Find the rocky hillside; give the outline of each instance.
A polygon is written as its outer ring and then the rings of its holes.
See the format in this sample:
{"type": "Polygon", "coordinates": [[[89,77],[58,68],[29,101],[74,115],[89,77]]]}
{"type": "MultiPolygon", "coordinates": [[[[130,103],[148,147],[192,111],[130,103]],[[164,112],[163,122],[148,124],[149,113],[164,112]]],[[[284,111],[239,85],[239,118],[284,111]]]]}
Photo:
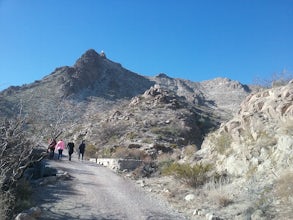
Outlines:
{"type": "Polygon", "coordinates": [[[98,113],[91,116],[87,124],[85,123],[81,133],[76,133],[79,135],[85,134],[85,139],[90,140],[95,140],[94,145],[103,148],[117,145],[130,148],[135,148],[148,151],[158,146],[168,147],[170,151],[176,146],[182,147],[192,143],[200,148],[204,136],[219,125],[220,121],[212,112],[210,109],[204,106],[196,106],[187,101],[185,97],[176,95],[174,91],[161,88],[159,85],[155,85],[141,95],[137,96],[120,106],[104,114],[98,113]]]}
{"type": "Polygon", "coordinates": [[[242,103],[239,111],[231,120],[226,123],[222,124],[221,128],[215,133],[211,134],[205,141],[203,145],[203,149],[209,151],[209,157],[213,156],[219,170],[226,170],[231,174],[236,176],[243,175],[251,171],[262,173],[267,177],[269,175],[274,175],[284,168],[292,164],[293,157],[292,153],[293,141],[293,80],[288,85],[267,90],[254,94],[249,95],[242,103]]]}
{"type": "MultiPolygon", "coordinates": [[[[127,117],[131,120],[124,120],[124,126],[134,130],[129,133],[149,129],[158,129],[165,123],[173,126],[184,124],[184,128],[173,128],[172,137],[164,137],[174,144],[190,142],[200,144],[207,131],[217,127],[219,123],[231,118],[232,113],[236,111],[241,102],[250,92],[249,88],[233,80],[219,78],[203,82],[192,82],[187,80],[171,78],[164,74],[153,77],[146,77],[125,69],[119,64],[107,59],[105,53],[99,54],[92,49],[87,51],[78,59],[74,65],[57,68],[50,74],[42,79],[27,85],[8,88],[0,93],[1,110],[0,117],[7,117],[17,114],[21,108],[22,113],[27,113],[31,119],[37,126],[37,130],[43,130],[48,127],[59,128],[70,128],[70,132],[65,136],[69,138],[87,138],[94,144],[100,141],[104,137],[92,129],[106,118],[111,118],[113,113],[116,118],[127,117]],[[154,88],[161,88],[149,97],[156,99],[156,104],[150,104],[144,93],[150,89],[154,92],[154,88]],[[180,106],[170,108],[170,102],[179,103],[180,106]],[[184,135],[176,137],[177,133],[184,131],[184,135]],[[129,117],[130,114],[136,114],[136,117],[129,117]],[[179,138],[185,139],[180,143],[179,138]],[[156,123],[151,122],[155,118],[156,123]],[[120,113],[122,116],[117,117],[120,113]],[[163,96],[165,98],[157,98],[163,96]]],[[[138,137],[147,132],[139,132],[138,137]]],[[[127,139],[122,135],[123,143],[127,139]]],[[[149,135],[155,138],[159,135],[149,135]]],[[[145,139],[150,138],[146,135],[145,139]]]]}
{"type": "MultiPolygon", "coordinates": [[[[262,91],[248,96],[242,103],[239,111],[232,119],[222,125],[216,132],[210,133],[208,137],[204,140],[201,150],[197,152],[195,158],[201,158],[202,162],[213,163],[216,170],[220,173],[226,173],[230,178],[231,183],[220,187],[227,200],[233,201],[233,209],[238,210],[247,210],[241,214],[239,219],[249,216],[258,216],[253,219],[292,219],[293,214],[292,210],[293,200],[292,182],[293,176],[293,81],[290,81],[287,85],[262,91]]],[[[222,216],[228,213],[233,214],[231,207],[225,207],[221,210],[218,210],[222,216]]]]}

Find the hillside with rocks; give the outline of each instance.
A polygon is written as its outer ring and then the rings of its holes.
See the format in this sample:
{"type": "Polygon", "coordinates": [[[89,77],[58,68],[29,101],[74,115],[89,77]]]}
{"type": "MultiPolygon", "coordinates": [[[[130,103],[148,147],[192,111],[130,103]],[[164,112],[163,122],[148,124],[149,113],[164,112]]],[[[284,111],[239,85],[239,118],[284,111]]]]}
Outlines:
{"type": "MultiPolygon", "coordinates": [[[[48,130],[53,130],[62,127],[71,131],[65,137],[79,139],[86,138],[94,145],[104,137],[90,127],[95,128],[98,124],[98,129],[101,133],[101,121],[112,116],[106,114],[118,112],[128,115],[137,109],[135,118],[129,116],[132,120],[123,120],[124,126],[134,128],[132,132],[129,128],[129,133],[139,130],[148,129],[155,125],[159,130],[159,125],[169,121],[170,127],[181,120],[182,128],[177,129],[181,136],[176,138],[177,132],[174,128],[167,142],[176,145],[181,138],[185,139],[180,145],[185,144],[190,141],[199,145],[207,131],[217,127],[219,123],[228,119],[237,109],[241,102],[250,92],[249,88],[235,81],[220,78],[203,82],[192,82],[187,80],[170,78],[165,73],[154,77],[146,77],[125,69],[122,65],[107,59],[105,53],[99,54],[91,48],[79,58],[73,66],[66,66],[57,68],[52,73],[33,83],[16,87],[10,87],[0,93],[1,110],[0,117],[4,118],[18,114],[21,108],[22,114],[27,114],[36,130],[46,131],[44,135],[48,134],[48,130]],[[149,104],[143,100],[136,103],[134,101],[144,99],[144,93],[150,89],[154,91],[154,87],[164,91],[162,94],[149,96],[158,99],[155,104],[149,104]],[[170,93],[173,100],[162,101],[169,96],[163,93],[170,93]],[[229,91],[229,98],[222,99],[225,91],[229,91]],[[171,107],[172,102],[181,105],[171,107]],[[179,116],[181,110],[187,112],[179,116]],[[129,125],[138,122],[135,127],[129,125]],[[181,117],[185,118],[186,122],[182,122],[181,117]],[[196,140],[192,136],[195,131],[196,140]],[[150,125],[141,124],[142,121],[150,125]],[[150,119],[145,121],[143,117],[150,119]],[[159,96],[167,96],[162,98],[159,96]]],[[[107,123],[106,127],[117,126],[113,123],[107,123]]],[[[156,136],[152,135],[150,142],[154,142],[156,136]]],[[[148,133],[142,132],[136,136],[144,139],[139,135],[148,133]]],[[[149,139],[146,135],[145,139],[149,139]]]]}
{"type": "MultiPolygon", "coordinates": [[[[199,162],[209,163],[213,164],[218,173],[225,173],[229,178],[217,185],[206,186],[205,193],[211,196],[206,200],[211,204],[213,203],[208,199],[213,199],[217,206],[209,206],[209,209],[214,209],[213,212],[225,219],[292,219],[293,193],[292,188],[293,170],[293,82],[292,79],[287,85],[269,89],[250,95],[243,101],[238,112],[232,119],[225,123],[215,132],[210,133],[204,141],[202,145],[202,149],[195,154],[193,158],[201,158],[199,162]],[[225,199],[228,204],[223,204],[225,199]]],[[[194,163],[194,159],[189,162],[194,163]]],[[[203,203],[201,207],[206,206],[203,203]]]]}
{"type": "Polygon", "coordinates": [[[53,72],[42,79],[26,85],[8,88],[0,93],[0,119],[6,119],[18,115],[28,118],[27,132],[42,142],[62,131],[62,139],[79,143],[82,139],[87,141],[87,157],[99,158],[104,157],[131,158],[143,160],[143,165],[132,172],[121,174],[136,180],[145,189],[165,197],[177,209],[194,219],[289,219],[292,215],[292,189],[290,184],[293,178],[292,170],[293,126],[293,82],[275,88],[254,90],[252,86],[243,85],[239,82],[224,78],[218,78],[200,82],[194,82],[184,79],[172,78],[162,72],[154,77],[143,76],[126,69],[120,64],[109,60],[104,53],[100,54],[91,49],[85,52],[74,65],[56,68],[53,72]],[[174,163],[202,168],[202,164],[209,164],[208,177],[195,187],[182,182],[178,176],[163,175],[164,169],[174,163]]]}
{"type": "Polygon", "coordinates": [[[88,123],[83,124],[82,132],[75,135],[87,134],[83,137],[88,140],[95,140],[94,145],[103,148],[118,146],[129,148],[134,147],[143,150],[150,150],[158,146],[162,146],[171,151],[175,147],[183,147],[189,144],[193,144],[200,147],[204,136],[209,132],[219,126],[220,120],[209,108],[202,106],[195,106],[190,104],[184,97],[176,95],[173,91],[161,88],[158,84],[145,91],[143,95],[136,96],[129,101],[118,107],[106,113],[99,113],[90,116],[88,123]]]}

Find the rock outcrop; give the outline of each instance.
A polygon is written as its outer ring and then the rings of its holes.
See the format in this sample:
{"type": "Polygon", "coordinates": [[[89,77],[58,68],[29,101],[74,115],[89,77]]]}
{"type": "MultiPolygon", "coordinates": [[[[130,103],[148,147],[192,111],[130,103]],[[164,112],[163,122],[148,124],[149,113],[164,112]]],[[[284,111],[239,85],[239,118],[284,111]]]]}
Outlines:
{"type": "Polygon", "coordinates": [[[223,124],[217,133],[208,138],[203,145],[203,149],[209,150],[210,156],[213,155],[219,169],[226,170],[230,173],[237,176],[245,175],[251,171],[265,175],[278,175],[278,172],[287,167],[292,166],[293,156],[293,132],[293,80],[285,86],[270,89],[248,96],[242,104],[238,113],[228,122],[223,124]]]}

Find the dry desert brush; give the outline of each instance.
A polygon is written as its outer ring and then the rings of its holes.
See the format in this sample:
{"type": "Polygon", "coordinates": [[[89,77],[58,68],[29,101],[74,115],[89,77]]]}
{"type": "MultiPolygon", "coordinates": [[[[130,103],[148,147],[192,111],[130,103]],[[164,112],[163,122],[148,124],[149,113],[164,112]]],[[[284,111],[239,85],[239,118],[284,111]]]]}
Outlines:
{"type": "Polygon", "coordinates": [[[194,165],[186,164],[180,164],[176,162],[174,163],[164,169],[162,173],[166,175],[173,175],[179,179],[186,184],[196,188],[197,187],[202,185],[206,183],[211,178],[210,173],[212,169],[212,165],[208,164],[199,163],[194,165]]]}
{"type": "Polygon", "coordinates": [[[30,135],[26,133],[27,120],[24,118],[18,118],[10,120],[6,119],[1,122],[0,127],[0,194],[1,201],[0,202],[0,219],[11,219],[16,209],[17,194],[18,190],[17,189],[19,181],[21,180],[26,169],[30,166],[35,162],[39,161],[45,157],[45,154],[35,155],[33,154],[35,145],[30,135]]]}

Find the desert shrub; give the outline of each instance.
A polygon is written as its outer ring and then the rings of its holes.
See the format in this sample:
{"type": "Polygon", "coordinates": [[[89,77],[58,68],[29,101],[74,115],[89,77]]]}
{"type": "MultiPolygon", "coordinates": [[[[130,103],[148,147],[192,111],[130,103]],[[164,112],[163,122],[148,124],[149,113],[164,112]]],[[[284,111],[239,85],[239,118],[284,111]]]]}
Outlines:
{"type": "Polygon", "coordinates": [[[172,155],[168,154],[162,154],[157,157],[157,164],[158,168],[161,173],[165,171],[164,170],[171,166],[175,161],[175,159],[170,156],[172,155]]]}
{"type": "Polygon", "coordinates": [[[231,191],[229,187],[227,187],[230,182],[230,180],[227,175],[219,175],[217,174],[216,173],[215,178],[213,178],[208,182],[204,185],[204,191],[207,195],[209,200],[220,208],[225,207],[233,203],[233,201],[231,191]]]}
{"type": "Polygon", "coordinates": [[[219,191],[214,191],[209,193],[209,196],[214,203],[219,207],[222,208],[227,206],[233,203],[233,201],[230,196],[230,195],[225,192],[219,191]]]}
{"type": "Polygon", "coordinates": [[[97,149],[94,145],[90,144],[87,144],[85,152],[85,156],[88,158],[93,157],[97,158],[97,149]]]}
{"type": "Polygon", "coordinates": [[[127,134],[126,138],[132,140],[139,137],[139,135],[135,132],[131,132],[127,134]]]}
{"type": "Polygon", "coordinates": [[[184,150],[184,155],[185,155],[190,157],[194,155],[198,149],[197,146],[193,145],[189,145],[185,147],[184,150]]]}
{"type": "Polygon", "coordinates": [[[212,165],[208,164],[204,164],[200,163],[195,165],[186,164],[172,163],[171,165],[165,168],[162,172],[162,174],[167,175],[173,175],[179,179],[186,184],[191,186],[193,187],[197,187],[204,184],[205,183],[211,178],[208,174],[211,170],[212,169],[212,165]]]}
{"type": "Polygon", "coordinates": [[[105,144],[111,142],[117,142],[117,140],[127,132],[127,128],[128,126],[124,121],[111,124],[113,123],[106,123],[102,124],[100,129],[98,132],[97,136],[99,137],[100,141],[98,141],[102,144],[105,144]]]}
{"type": "Polygon", "coordinates": [[[100,155],[98,156],[101,156],[103,158],[110,158],[112,156],[113,150],[114,149],[108,148],[104,148],[100,151],[100,155]]]}
{"type": "Polygon", "coordinates": [[[145,152],[137,149],[129,149],[125,147],[117,147],[113,153],[112,156],[113,157],[127,159],[131,159],[144,160],[146,157],[147,156],[145,152]]]}
{"type": "Polygon", "coordinates": [[[215,146],[215,150],[219,153],[223,155],[230,149],[232,141],[232,136],[228,133],[224,132],[218,136],[214,137],[215,138],[211,141],[213,142],[215,146]]]}
{"type": "Polygon", "coordinates": [[[4,120],[0,125],[0,168],[1,166],[0,175],[0,194],[1,202],[0,206],[1,219],[5,220],[7,219],[11,219],[16,210],[20,209],[24,206],[26,199],[24,195],[30,194],[25,189],[24,184],[20,183],[21,180],[25,171],[29,166],[35,162],[40,161],[46,154],[41,152],[36,155],[34,152],[34,146],[36,145],[33,140],[31,135],[26,132],[27,124],[27,120],[21,117],[17,117],[17,118],[9,120],[4,120]],[[19,187],[24,187],[23,190],[19,190],[18,191],[19,187]],[[22,203],[20,199],[23,199],[22,203]]]}
{"type": "Polygon", "coordinates": [[[143,140],[142,138],[142,143],[150,144],[153,143],[153,139],[151,138],[144,138],[143,140]]]}
{"type": "Polygon", "coordinates": [[[157,127],[155,127],[151,128],[151,132],[158,135],[165,136],[181,136],[187,132],[187,128],[181,127],[175,124],[171,124],[167,126],[157,127]]]}

